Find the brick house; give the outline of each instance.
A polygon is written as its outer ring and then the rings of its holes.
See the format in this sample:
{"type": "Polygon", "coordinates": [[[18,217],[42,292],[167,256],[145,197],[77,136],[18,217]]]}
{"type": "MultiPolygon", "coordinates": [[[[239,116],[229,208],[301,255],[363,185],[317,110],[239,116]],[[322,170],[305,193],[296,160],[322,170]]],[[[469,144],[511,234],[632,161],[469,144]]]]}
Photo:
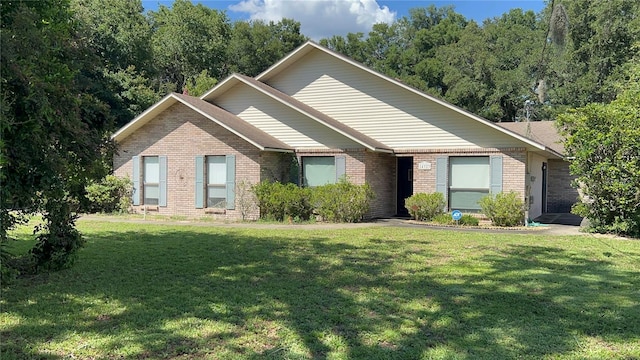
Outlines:
{"type": "MultiPolygon", "coordinates": [[[[537,133],[538,138],[519,128],[496,124],[446,102],[423,93],[312,42],[307,42],[255,78],[232,74],[200,98],[174,93],[168,95],[112,135],[120,150],[114,157],[114,174],[132,178],[134,183],[133,203],[135,211],[156,211],[163,215],[210,216],[233,220],[242,217],[240,184],[254,184],[263,180],[296,181],[304,187],[334,182],[343,175],[356,184],[370,183],[377,196],[370,212],[370,217],[385,217],[404,213],[404,199],[416,192],[443,192],[449,209],[478,212],[477,199],[491,192],[514,191],[530,204],[530,217],[564,207],[569,181],[561,147],[556,146],[557,132],[547,125],[537,133]]],[[[255,219],[259,214],[254,209],[248,216],[255,219]]]]}

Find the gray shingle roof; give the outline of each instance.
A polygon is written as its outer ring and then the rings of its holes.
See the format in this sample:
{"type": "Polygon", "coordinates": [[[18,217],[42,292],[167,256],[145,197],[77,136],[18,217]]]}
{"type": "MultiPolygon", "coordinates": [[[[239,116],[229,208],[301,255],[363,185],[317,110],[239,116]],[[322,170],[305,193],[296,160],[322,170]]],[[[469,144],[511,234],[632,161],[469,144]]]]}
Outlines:
{"type": "Polygon", "coordinates": [[[560,154],[564,154],[565,152],[562,142],[562,138],[555,126],[555,121],[535,121],[533,122],[510,122],[496,123],[499,125],[518,134],[529,138],[544,145],[550,149],[560,154]],[[530,130],[526,130],[528,126],[530,130]]]}

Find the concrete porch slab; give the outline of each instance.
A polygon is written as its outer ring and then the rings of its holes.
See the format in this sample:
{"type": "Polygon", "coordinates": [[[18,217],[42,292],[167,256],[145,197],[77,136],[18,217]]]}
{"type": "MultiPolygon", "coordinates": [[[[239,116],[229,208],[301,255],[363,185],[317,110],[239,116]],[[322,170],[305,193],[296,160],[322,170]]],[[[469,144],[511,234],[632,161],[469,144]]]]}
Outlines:
{"type": "Polygon", "coordinates": [[[569,213],[545,213],[532,220],[544,224],[556,224],[565,225],[580,226],[581,222],[583,218],[579,216],[569,213]]]}

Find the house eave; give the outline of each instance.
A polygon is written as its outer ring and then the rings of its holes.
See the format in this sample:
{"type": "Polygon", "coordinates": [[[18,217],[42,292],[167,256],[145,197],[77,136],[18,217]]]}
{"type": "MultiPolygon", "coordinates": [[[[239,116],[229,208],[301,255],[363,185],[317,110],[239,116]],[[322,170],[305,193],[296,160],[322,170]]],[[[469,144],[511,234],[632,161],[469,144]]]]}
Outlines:
{"type": "Polygon", "coordinates": [[[234,86],[238,83],[240,79],[238,78],[237,74],[233,73],[228,76],[204,94],[199,97],[200,99],[211,102],[215,98],[217,94],[223,93],[234,86]]]}
{"type": "Polygon", "coordinates": [[[296,150],[292,149],[276,148],[270,147],[265,147],[261,149],[262,151],[275,152],[290,153],[294,153],[295,151],[296,150]]]}

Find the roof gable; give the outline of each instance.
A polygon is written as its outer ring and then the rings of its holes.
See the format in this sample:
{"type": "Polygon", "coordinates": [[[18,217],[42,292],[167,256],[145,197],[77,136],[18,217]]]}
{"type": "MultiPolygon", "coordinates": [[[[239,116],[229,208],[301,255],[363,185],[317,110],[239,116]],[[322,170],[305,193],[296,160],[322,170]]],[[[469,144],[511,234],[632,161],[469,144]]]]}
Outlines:
{"type": "Polygon", "coordinates": [[[250,77],[238,74],[233,74],[201,97],[204,100],[211,101],[215,101],[216,97],[222,95],[238,83],[242,83],[252,88],[285,106],[297,112],[331,130],[373,151],[388,152],[392,152],[392,150],[380,142],[365,135],[313,108],[282,92],[250,77]]]}
{"type": "Polygon", "coordinates": [[[291,53],[256,77],[257,81],[268,83],[290,67],[310,54],[316,52],[320,52],[334,58],[343,63],[360,70],[378,79],[381,79],[384,83],[415,95],[431,103],[436,104],[450,111],[463,118],[470,120],[471,126],[480,126],[479,130],[490,130],[514,139],[519,143],[527,147],[542,150],[546,149],[544,145],[536,141],[509,130],[479,116],[447,102],[429,95],[389,77],[375,71],[347,57],[319,45],[313,42],[309,41],[298,48],[291,53]]]}

